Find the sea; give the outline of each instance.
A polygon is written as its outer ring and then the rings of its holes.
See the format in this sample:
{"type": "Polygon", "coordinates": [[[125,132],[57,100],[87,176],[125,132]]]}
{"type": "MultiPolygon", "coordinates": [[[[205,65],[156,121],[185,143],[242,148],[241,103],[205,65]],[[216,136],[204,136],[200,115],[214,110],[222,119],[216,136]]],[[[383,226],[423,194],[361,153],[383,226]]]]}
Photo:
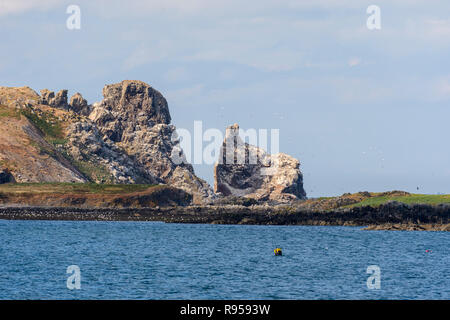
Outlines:
{"type": "Polygon", "coordinates": [[[152,222],[37,221],[16,221],[0,220],[0,299],[236,299],[450,299],[450,233],[417,231],[366,231],[359,227],[317,226],[261,226],[239,225],[175,224],[152,222]],[[274,248],[281,248],[283,256],[274,256],[274,248]]]}

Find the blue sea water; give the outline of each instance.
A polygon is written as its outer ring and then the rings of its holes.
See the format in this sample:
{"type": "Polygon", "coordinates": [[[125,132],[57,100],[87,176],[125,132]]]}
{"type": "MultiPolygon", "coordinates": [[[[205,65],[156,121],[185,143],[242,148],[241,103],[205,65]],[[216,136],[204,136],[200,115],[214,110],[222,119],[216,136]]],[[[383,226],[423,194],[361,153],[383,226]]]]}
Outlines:
{"type": "Polygon", "coordinates": [[[450,299],[450,234],[446,232],[365,231],[357,227],[269,226],[170,224],[148,222],[0,221],[0,299],[450,299]],[[66,271],[69,265],[78,265],[81,273],[81,289],[68,290],[66,282],[69,275],[66,271]],[[381,271],[380,289],[368,289],[366,282],[369,276],[366,272],[369,265],[378,265],[381,271]],[[283,248],[283,256],[276,257],[272,252],[275,247],[283,248]]]}

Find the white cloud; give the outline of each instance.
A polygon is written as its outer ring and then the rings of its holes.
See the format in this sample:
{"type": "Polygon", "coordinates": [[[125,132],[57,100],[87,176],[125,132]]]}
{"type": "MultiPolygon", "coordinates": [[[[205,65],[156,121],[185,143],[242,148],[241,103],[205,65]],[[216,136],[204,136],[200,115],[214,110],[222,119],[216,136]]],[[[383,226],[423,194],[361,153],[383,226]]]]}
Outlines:
{"type": "Polygon", "coordinates": [[[4,15],[20,13],[35,9],[38,10],[46,10],[61,4],[61,1],[55,0],[2,0],[0,3],[0,15],[4,15]]]}

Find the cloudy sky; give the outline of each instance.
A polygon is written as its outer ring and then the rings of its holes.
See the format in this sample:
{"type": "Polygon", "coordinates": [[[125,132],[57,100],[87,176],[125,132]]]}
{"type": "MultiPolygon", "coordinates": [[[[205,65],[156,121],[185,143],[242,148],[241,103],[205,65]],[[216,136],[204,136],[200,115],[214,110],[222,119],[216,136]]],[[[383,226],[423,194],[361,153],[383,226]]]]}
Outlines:
{"type": "MultiPolygon", "coordinates": [[[[202,120],[204,128],[224,129],[227,125],[237,122],[243,128],[280,129],[280,151],[300,159],[307,196],[339,195],[345,192],[397,190],[425,193],[450,193],[450,149],[447,144],[450,133],[450,1],[386,0],[381,1],[347,0],[278,0],[216,1],[212,0],[110,1],[0,0],[0,86],[29,86],[38,91],[45,87],[56,91],[65,87],[70,93],[81,92],[90,103],[101,100],[101,90],[105,84],[118,82],[124,79],[138,79],[149,83],[167,98],[174,123],[179,128],[193,129],[194,120],[202,120]],[[369,30],[366,25],[368,5],[378,5],[381,10],[381,30],[369,30]],[[72,3],[81,8],[81,29],[68,30],[66,8],[72,3]]],[[[212,183],[212,166],[195,165],[197,174],[212,183]]]]}

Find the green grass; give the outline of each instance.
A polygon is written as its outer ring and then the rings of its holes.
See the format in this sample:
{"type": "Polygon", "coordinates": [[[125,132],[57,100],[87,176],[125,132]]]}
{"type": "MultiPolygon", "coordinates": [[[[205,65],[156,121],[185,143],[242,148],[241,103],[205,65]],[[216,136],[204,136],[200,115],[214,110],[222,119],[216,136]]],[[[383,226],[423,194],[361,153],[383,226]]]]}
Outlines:
{"type": "Polygon", "coordinates": [[[103,184],[110,184],[114,182],[114,178],[111,174],[103,165],[93,162],[85,160],[77,160],[72,157],[66,150],[62,149],[58,151],[60,151],[61,155],[65,158],[85,176],[89,181],[93,182],[97,182],[103,184]]]}
{"type": "Polygon", "coordinates": [[[53,143],[55,141],[60,142],[64,141],[64,133],[60,121],[54,116],[49,112],[43,112],[40,116],[33,112],[29,109],[22,110],[22,114],[40,130],[48,141],[53,143]]]}
{"type": "Polygon", "coordinates": [[[358,203],[346,206],[344,208],[358,207],[365,206],[371,206],[376,207],[383,204],[387,203],[389,201],[396,201],[407,204],[427,204],[431,205],[446,204],[450,204],[450,195],[437,195],[415,194],[404,196],[375,196],[364,200],[358,203]]]}
{"type": "Polygon", "coordinates": [[[114,181],[114,178],[108,170],[101,165],[92,163],[87,161],[77,161],[72,158],[70,161],[84,176],[88,178],[92,181],[98,181],[102,183],[110,183],[114,181]]]}
{"type": "Polygon", "coordinates": [[[48,139],[49,142],[56,146],[59,145],[64,145],[66,144],[68,140],[67,139],[59,138],[51,138],[53,139],[48,139]]]}
{"type": "Polygon", "coordinates": [[[130,184],[126,185],[110,184],[80,183],[14,183],[10,184],[4,184],[0,185],[0,192],[5,193],[63,193],[73,193],[80,194],[78,193],[101,194],[120,194],[144,191],[150,187],[154,187],[157,185],[141,184],[130,184]]]}
{"type": "MultiPolygon", "coordinates": [[[[53,115],[49,112],[43,112],[38,115],[38,114],[31,112],[31,109],[22,110],[22,114],[41,131],[46,141],[56,147],[63,146],[67,143],[67,139],[65,138],[61,122],[53,115]]],[[[88,161],[77,161],[65,151],[60,149],[58,151],[54,150],[50,150],[41,146],[37,146],[41,152],[45,153],[54,158],[57,158],[59,153],[75,166],[85,177],[92,181],[97,181],[103,183],[112,183],[114,179],[108,170],[102,166],[88,161]]]]}
{"type": "Polygon", "coordinates": [[[332,199],[337,198],[335,197],[327,197],[323,196],[323,197],[314,198],[314,200],[319,200],[317,201],[332,199]]]}

